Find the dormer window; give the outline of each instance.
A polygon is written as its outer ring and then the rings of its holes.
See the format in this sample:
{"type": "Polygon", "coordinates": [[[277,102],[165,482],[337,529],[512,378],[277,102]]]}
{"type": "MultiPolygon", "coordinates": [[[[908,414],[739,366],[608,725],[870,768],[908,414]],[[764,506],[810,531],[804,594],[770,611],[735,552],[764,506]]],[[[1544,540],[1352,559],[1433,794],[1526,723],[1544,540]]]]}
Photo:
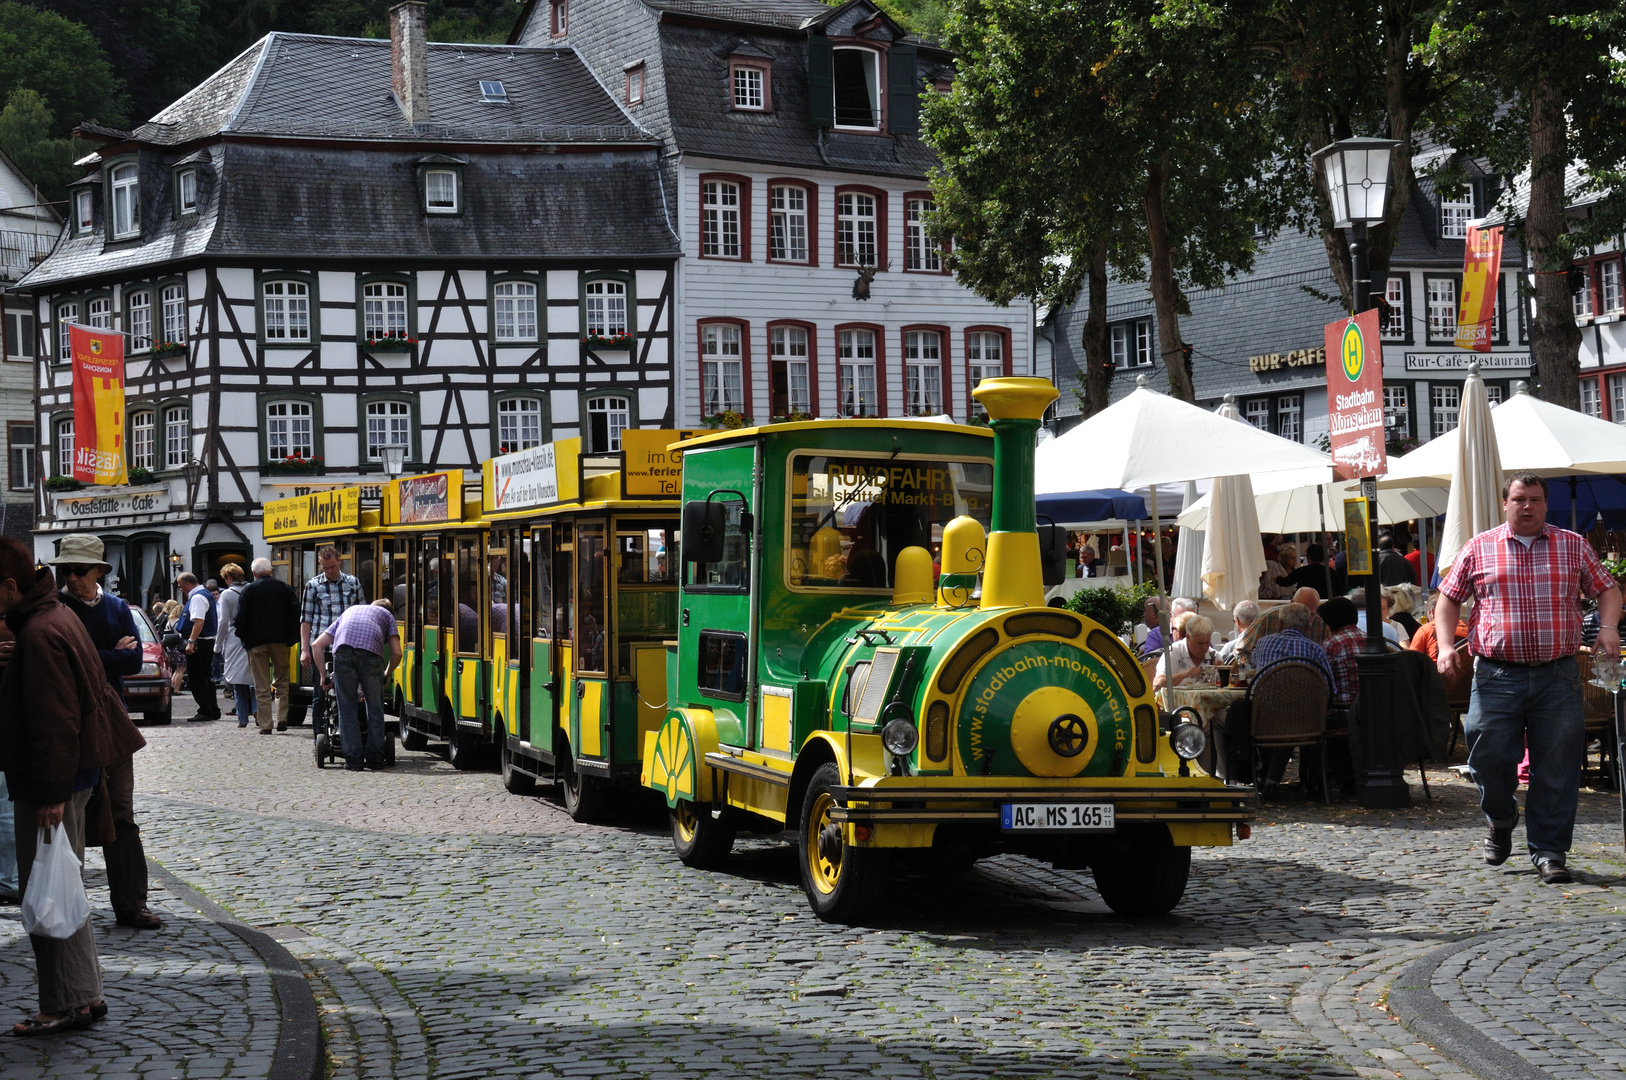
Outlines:
{"type": "Polygon", "coordinates": [[[196,214],[198,207],[198,180],[197,169],[181,169],[176,175],[176,210],[178,215],[196,214]]]}
{"type": "Polygon", "coordinates": [[[733,109],[737,111],[767,111],[770,106],[770,71],[767,63],[735,59],[730,64],[730,79],[733,109]]]}
{"type": "Polygon", "coordinates": [[[93,196],[90,190],[82,190],[75,193],[74,198],[74,228],[77,233],[89,233],[93,227],[93,196]]]}
{"type": "Polygon", "coordinates": [[[628,105],[634,105],[641,104],[644,98],[645,64],[639,62],[628,66],[625,70],[626,80],[626,101],[628,105]]]}
{"type": "Polygon", "coordinates": [[[139,184],[137,166],[132,163],[115,166],[110,174],[110,194],[112,217],[112,235],[115,240],[139,235],[139,184]]]}
{"type": "Polygon", "coordinates": [[[509,104],[505,86],[500,80],[479,80],[480,99],[482,103],[501,104],[509,104]]]}
{"type": "Polygon", "coordinates": [[[881,125],[879,54],[875,50],[858,47],[839,47],[833,50],[833,67],[835,127],[877,131],[881,125]]]}
{"type": "Polygon", "coordinates": [[[565,36],[568,31],[568,0],[555,0],[551,5],[551,36],[565,36]]]}
{"type": "Polygon", "coordinates": [[[460,210],[459,174],[455,169],[427,169],[425,173],[425,188],[426,212],[433,214],[457,214],[460,210]]]}
{"type": "Polygon", "coordinates": [[[1468,224],[1475,216],[1474,198],[1471,190],[1456,198],[1442,198],[1440,204],[1441,238],[1466,239],[1468,224]]]}

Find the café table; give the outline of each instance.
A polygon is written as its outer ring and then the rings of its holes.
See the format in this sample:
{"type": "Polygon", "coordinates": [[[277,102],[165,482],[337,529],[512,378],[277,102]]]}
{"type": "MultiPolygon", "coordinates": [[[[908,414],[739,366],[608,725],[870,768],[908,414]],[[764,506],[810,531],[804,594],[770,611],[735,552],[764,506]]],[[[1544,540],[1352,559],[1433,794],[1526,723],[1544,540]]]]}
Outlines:
{"type": "Polygon", "coordinates": [[[1222,687],[1194,681],[1190,681],[1177,687],[1167,688],[1163,691],[1165,708],[1169,711],[1188,706],[1202,718],[1201,726],[1208,736],[1208,745],[1196,760],[1196,765],[1209,775],[1217,775],[1215,727],[1223,718],[1230,705],[1246,696],[1248,688],[1232,686],[1222,687]]]}

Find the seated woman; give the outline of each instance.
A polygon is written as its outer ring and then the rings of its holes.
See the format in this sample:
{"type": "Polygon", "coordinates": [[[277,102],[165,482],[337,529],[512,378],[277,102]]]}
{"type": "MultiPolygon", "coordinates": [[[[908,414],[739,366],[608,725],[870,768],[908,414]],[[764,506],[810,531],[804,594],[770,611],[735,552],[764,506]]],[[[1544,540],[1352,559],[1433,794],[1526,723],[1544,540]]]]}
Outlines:
{"type": "Polygon", "coordinates": [[[1171,633],[1179,626],[1178,638],[1169,649],[1164,660],[1160,660],[1153,682],[1154,691],[1170,686],[1178,686],[1200,675],[1202,665],[1209,652],[1213,631],[1212,621],[1202,615],[1191,612],[1178,616],[1171,624],[1171,633]]]}

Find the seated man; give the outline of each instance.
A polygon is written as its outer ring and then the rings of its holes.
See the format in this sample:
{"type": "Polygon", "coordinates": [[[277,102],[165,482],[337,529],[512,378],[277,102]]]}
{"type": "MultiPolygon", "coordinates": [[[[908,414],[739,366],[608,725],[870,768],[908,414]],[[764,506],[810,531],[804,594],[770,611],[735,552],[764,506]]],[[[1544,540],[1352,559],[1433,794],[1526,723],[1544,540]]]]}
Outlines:
{"type": "Polygon", "coordinates": [[[1233,663],[1237,656],[1238,647],[1249,629],[1260,616],[1260,609],[1258,603],[1252,600],[1244,600],[1233,609],[1233,621],[1236,635],[1216,650],[1216,660],[1223,664],[1233,663]]]}
{"type": "MultiPolygon", "coordinates": [[[[1305,633],[1312,616],[1307,606],[1296,602],[1287,604],[1270,613],[1277,616],[1281,629],[1261,639],[1251,655],[1251,661],[1258,670],[1254,685],[1273,667],[1287,661],[1305,662],[1315,666],[1324,677],[1330,693],[1334,686],[1334,678],[1325,650],[1305,633]]],[[[1216,762],[1223,762],[1224,778],[1230,781],[1246,782],[1252,778],[1254,747],[1252,735],[1252,692],[1248,697],[1233,703],[1216,730],[1216,762]]],[[[1278,783],[1290,754],[1274,754],[1266,770],[1267,782],[1278,783]]]]}
{"type": "MultiPolygon", "coordinates": [[[[1201,674],[1201,667],[1209,652],[1213,629],[1211,621],[1205,617],[1195,613],[1184,613],[1181,617],[1180,637],[1167,652],[1166,659],[1159,660],[1157,673],[1153,681],[1153,690],[1160,690],[1168,686],[1177,686],[1201,674]]],[[[1171,634],[1175,629],[1171,623],[1171,634]]]]}
{"type": "Polygon", "coordinates": [[[1365,644],[1365,632],[1359,628],[1355,605],[1349,599],[1340,597],[1329,601],[1322,606],[1320,613],[1324,621],[1332,632],[1325,644],[1325,653],[1330,665],[1333,678],[1332,703],[1348,706],[1358,691],[1357,657],[1365,644]]]}
{"type": "Polygon", "coordinates": [[[1271,667],[1284,661],[1293,660],[1310,663],[1321,670],[1327,681],[1330,690],[1334,684],[1333,676],[1326,652],[1321,644],[1305,634],[1312,616],[1307,606],[1295,602],[1278,609],[1282,629],[1261,639],[1251,654],[1250,661],[1257,670],[1256,681],[1271,667]]]}
{"type": "Polygon", "coordinates": [[[1320,602],[1319,594],[1313,589],[1305,587],[1294,593],[1290,604],[1276,607],[1263,613],[1250,627],[1240,640],[1235,651],[1238,659],[1260,666],[1251,659],[1254,649],[1261,640],[1282,631],[1288,625],[1283,621],[1286,608],[1296,605],[1304,607],[1309,614],[1309,621],[1299,630],[1304,636],[1317,643],[1324,642],[1328,635],[1327,627],[1315,613],[1320,602]]]}
{"type": "MultiPolygon", "coordinates": [[[[1147,624],[1150,628],[1141,649],[1141,654],[1144,659],[1161,650],[1163,642],[1161,629],[1157,624],[1155,608],[1155,600],[1148,600],[1146,610],[1152,620],[1147,624]]],[[[1193,599],[1181,597],[1173,600],[1170,609],[1171,626],[1172,620],[1185,613],[1198,611],[1199,603],[1193,599]]]]}

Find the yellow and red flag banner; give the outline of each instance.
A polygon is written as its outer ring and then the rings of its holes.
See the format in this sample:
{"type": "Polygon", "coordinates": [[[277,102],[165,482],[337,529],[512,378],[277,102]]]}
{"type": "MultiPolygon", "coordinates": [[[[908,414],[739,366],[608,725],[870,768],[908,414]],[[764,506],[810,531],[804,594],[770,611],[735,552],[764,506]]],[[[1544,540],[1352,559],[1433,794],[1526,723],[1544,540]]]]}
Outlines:
{"type": "Polygon", "coordinates": [[[128,480],[124,445],[125,411],[123,338],[119,333],[69,326],[72,359],[74,434],[73,479],[95,484],[125,484],[128,480]]]}
{"type": "Polygon", "coordinates": [[[1502,249],[1503,231],[1501,226],[1487,229],[1470,226],[1467,231],[1460,306],[1457,323],[1455,342],[1456,347],[1477,352],[1490,352],[1490,332],[1495,311],[1502,249]]]}

